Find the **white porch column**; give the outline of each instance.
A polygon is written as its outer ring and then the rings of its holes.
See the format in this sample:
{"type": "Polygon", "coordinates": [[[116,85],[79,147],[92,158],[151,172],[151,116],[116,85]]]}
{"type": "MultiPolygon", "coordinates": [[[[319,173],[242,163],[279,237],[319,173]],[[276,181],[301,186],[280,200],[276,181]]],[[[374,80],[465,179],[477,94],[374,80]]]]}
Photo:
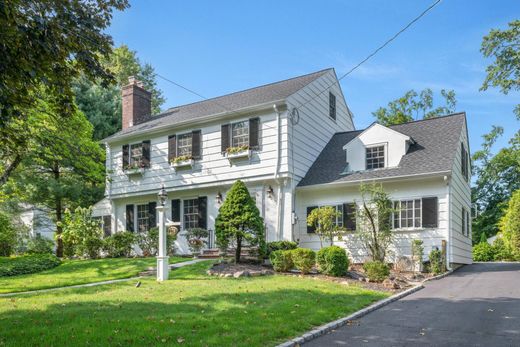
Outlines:
{"type": "Polygon", "coordinates": [[[157,260],[157,281],[161,281],[168,280],[169,274],[169,256],[167,255],[166,244],[166,232],[164,216],[165,206],[161,205],[156,207],[158,217],[159,227],[159,244],[157,260]]]}

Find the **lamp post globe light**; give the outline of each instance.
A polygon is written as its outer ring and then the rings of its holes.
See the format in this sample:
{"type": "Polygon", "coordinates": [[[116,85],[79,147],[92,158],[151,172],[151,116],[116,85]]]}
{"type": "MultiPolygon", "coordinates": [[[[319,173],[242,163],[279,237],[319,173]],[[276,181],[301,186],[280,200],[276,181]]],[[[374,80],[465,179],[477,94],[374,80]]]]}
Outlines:
{"type": "Polygon", "coordinates": [[[165,205],[167,198],[167,193],[163,184],[158,194],[159,203],[156,208],[158,217],[159,229],[159,241],[157,261],[157,281],[163,281],[168,279],[169,273],[169,256],[167,255],[166,244],[166,232],[164,215],[165,205]]]}

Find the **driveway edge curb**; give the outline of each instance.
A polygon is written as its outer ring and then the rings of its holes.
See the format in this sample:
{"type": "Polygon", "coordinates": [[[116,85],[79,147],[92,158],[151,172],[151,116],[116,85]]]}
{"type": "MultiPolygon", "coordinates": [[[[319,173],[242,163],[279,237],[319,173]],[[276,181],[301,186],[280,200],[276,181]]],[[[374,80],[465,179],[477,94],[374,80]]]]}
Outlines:
{"type": "Polygon", "coordinates": [[[425,287],[421,284],[404,291],[377,302],[365,308],[353,313],[348,316],[341,318],[318,327],[300,336],[278,345],[276,347],[289,347],[298,346],[303,344],[326,333],[345,325],[352,320],[357,319],[371,312],[402,298],[418,291],[425,287]]]}
{"type": "Polygon", "coordinates": [[[426,283],[427,282],[436,280],[441,279],[448,276],[452,274],[455,270],[450,270],[442,274],[429,278],[425,279],[422,283],[426,283]]]}

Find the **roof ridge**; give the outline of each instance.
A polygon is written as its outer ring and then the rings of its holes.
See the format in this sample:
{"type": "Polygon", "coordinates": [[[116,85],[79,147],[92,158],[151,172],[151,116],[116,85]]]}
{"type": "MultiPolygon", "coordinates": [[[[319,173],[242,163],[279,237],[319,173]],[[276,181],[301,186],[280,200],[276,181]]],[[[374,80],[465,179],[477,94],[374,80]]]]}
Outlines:
{"type": "Polygon", "coordinates": [[[169,108],[163,112],[153,117],[161,116],[164,114],[168,114],[169,112],[179,108],[188,106],[199,103],[212,101],[216,99],[225,97],[257,89],[293,80],[305,77],[316,74],[322,73],[329,70],[333,70],[333,68],[327,68],[320,70],[316,71],[302,75],[292,77],[277,81],[271,82],[256,86],[245,89],[240,90],[217,96],[198,101],[190,103],[179,105],[174,106],[169,108]]]}
{"type": "Polygon", "coordinates": [[[392,125],[386,126],[389,127],[393,127],[403,125],[405,124],[416,123],[427,121],[431,121],[440,119],[445,118],[457,116],[466,115],[466,112],[464,111],[460,111],[462,112],[449,113],[451,114],[437,116],[425,119],[420,119],[406,122],[392,125]]]}

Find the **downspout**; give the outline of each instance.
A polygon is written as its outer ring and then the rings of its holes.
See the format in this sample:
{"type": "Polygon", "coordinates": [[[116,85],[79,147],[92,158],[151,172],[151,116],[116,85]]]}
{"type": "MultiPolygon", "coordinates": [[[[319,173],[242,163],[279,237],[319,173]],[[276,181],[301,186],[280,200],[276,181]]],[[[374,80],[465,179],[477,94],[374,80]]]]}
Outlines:
{"type": "Polygon", "coordinates": [[[448,242],[446,253],[447,251],[446,261],[447,265],[446,263],[447,270],[451,270],[452,250],[452,215],[451,192],[451,180],[448,176],[444,176],[444,181],[446,182],[447,186],[447,194],[448,216],[448,238],[447,242],[448,242]]]}
{"type": "Polygon", "coordinates": [[[282,189],[280,180],[278,179],[280,162],[280,113],[278,109],[276,104],[273,104],[273,109],[276,114],[276,147],[277,145],[276,155],[277,155],[274,175],[274,179],[277,184],[277,220],[276,231],[278,235],[279,241],[283,235],[282,228],[282,213],[281,209],[282,209],[281,203],[282,199],[282,189]]]}

